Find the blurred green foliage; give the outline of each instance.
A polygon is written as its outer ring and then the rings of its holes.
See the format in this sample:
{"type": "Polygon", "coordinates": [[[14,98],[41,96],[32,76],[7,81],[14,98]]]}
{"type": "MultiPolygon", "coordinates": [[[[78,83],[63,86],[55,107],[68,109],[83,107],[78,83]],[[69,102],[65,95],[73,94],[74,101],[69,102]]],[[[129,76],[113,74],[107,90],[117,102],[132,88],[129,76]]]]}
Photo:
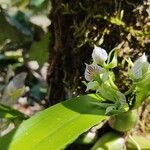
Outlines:
{"type": "Polygon", "coordinates": [[[44,35],[40,41],[33,43],[29,51],[29,56],[31,60],[35,60],[41,65],[45,62],[47,62],[49,54],[48,51],[49,41],[50,37],[49,33],[48,33],[44,35]]]}
{"type": "Polygon", "coordinates": [[[17,123],[17,119],[21,121],[22,120],[26,119],[26,116],[16,110],[13,109],[13,106],[27,115],[34,113],[34,109],[41,109],[45,103],[47,94],[46,73],[47,69],[48,53],[48,49],[49,41],[50,37],[48,31],[48,26],[50,25],[50,21],[47,16],[51,8],[49,0],[30,0],[11,0],[3,1],[5,0],[0,0],[0,101],[1,105],[0,112],[0,118],[5,118],[5,120],[1,119],[0,133],[6,130],[8,126],[14,122],[15,126],[17,123]],[[23,76],[19,76],[24,73],[20,72],[24,72],[27,74],[27,78],[21,84],[21,80],[23,80],[23,76]],[[29,109],[31,112],[24,112],[29,109]],[[34,108],[30,109],[31,105],[34,108]],[[10,107],[9,109],[8,104],[10,107]]]}

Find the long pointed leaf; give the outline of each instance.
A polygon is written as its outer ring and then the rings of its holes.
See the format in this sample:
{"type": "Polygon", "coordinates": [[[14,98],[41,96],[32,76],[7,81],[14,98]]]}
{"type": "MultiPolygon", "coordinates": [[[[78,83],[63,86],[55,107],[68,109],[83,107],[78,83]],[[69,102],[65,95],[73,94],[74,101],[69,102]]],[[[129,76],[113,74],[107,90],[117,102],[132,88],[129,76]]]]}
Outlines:
{"type": "MultiPolygon", "coordinates": [[[[107,116],[104,116],[105,111],[93,102],[98,101],[98,97],[94,95],[88,95],[79,97],[60,103],[45,110],[39,113],[26,121],[23,122],[17,130],[13,136],[14,137],[11,136],[12,141],[10,143],[7,148],[7,150],[43,150],[57,150],[63,149],[66,145],[71,143],[74,140],[81,134],[86,131],[93,126],[97,124],[107,118],[107,116]]],[[[0,144],[0,150],[1,148],[1,144],[0,144]]],[[[3,149],[4,150],[4,146],[3,149]]]]}

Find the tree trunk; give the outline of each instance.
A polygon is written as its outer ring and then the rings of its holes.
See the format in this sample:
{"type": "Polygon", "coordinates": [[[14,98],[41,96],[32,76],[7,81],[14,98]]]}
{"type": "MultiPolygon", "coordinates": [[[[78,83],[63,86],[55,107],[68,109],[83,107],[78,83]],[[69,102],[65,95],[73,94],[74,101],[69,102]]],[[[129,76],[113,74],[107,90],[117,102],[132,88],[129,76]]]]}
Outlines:
{"type": "Polygon", "coordinates": [[[88,55],[89,57],[91,52],[87,49],[83,52],[79,51],[76,47],[76,40],[73,35],[73,29],[72,31],[71,27],[73,24],[73,16],[71,15],[63,14],[62,4],[62,0],[53,0],[52,3],[53,10],[50,16],[52,23],[50,27],[50,31],[52,34],[53,41],[50,45],[50,49],[54,50],[50,53],[49,61],[49,65],[47,79],[49,87],[49,105],[52,105],[57,103],[61,101],[72,97],[77,95],[78,94],[83,93],[83,88],[81,89],[84,71],[83,69],[84,63],[88,55]]]}

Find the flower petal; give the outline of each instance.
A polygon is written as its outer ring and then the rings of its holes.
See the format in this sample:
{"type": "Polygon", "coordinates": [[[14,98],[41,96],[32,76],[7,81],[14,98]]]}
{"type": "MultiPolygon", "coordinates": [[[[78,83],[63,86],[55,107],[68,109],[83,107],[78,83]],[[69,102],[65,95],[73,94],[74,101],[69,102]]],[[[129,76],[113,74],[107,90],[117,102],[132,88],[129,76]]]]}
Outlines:
{"type": "Polygon", "coordinates": [[[98,47],[95,45],[94,44],[94,49],[92,55],[92,57],[93,59],[96,64],[102,64],[107,60],[108,56],[108,55],[105,49],[98,47]]]}
{"type": "Polygon", "coordinates": [[[131,68],[131,72],[132,76],[136,79],[138,79],[142,78],[142,77],[149,69],[149,64],[147,60],[147,58],[145,54],[145,52],[142,56],[135,61],[133,67],[131,68]]]}
{"type": "Polygon", "coordinates": [[[101,74],[99,73],[103,70],[102,67],[101,67],[97,65],[92,64],[90,65],[86,64],[85,74],[83,75],[85,75],[85,79],[88,81],[93,81],[95,76],[96,75],[101,74]]]}

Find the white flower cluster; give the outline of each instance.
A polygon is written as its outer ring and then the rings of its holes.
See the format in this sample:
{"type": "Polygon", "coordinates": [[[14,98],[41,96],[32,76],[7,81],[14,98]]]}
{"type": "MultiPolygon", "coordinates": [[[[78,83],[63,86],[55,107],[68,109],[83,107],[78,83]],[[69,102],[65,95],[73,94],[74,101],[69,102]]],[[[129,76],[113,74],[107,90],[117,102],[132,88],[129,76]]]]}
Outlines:
{"type": "Polygon", "coordinates": [[[106,51],[106,50],[95,45],[92,54],[93,63],[89,65],[87,64],[86,63],[85,75],[85,79],[89,82],[85,83],[87,87],[86,91],[91,90],[96,91],[96,93],[100,96],[100,100],[99,105],[100,106],[106,109],[105,113],[108,114],[114,114],[119,112],[120,113],[124,112],[130,109],[130,105],[127,103],[127,99],[126,94],[132,94],[130,93],[136,94],[136,101],[134,104],[133,108],[136,108],[141,105],[145,98],[150,95],[149,89],[150,83],[150,65],[145,54],[145,53],[133,63],[132,62],[129,57],[128,62],[130,67],[128,71],[130,79],[132,79],[133,82],[130,87],[129,90],[124,93],[121,93],[118,88],[114,82],[115,78],[115,76],[112,70],[112,68],[116,67],[118,63],[117,60],[117,53],[118,48],[113,49],[108,55],[106,51]],[[141,93],[139,92],[142,91],[141,93]]]}

